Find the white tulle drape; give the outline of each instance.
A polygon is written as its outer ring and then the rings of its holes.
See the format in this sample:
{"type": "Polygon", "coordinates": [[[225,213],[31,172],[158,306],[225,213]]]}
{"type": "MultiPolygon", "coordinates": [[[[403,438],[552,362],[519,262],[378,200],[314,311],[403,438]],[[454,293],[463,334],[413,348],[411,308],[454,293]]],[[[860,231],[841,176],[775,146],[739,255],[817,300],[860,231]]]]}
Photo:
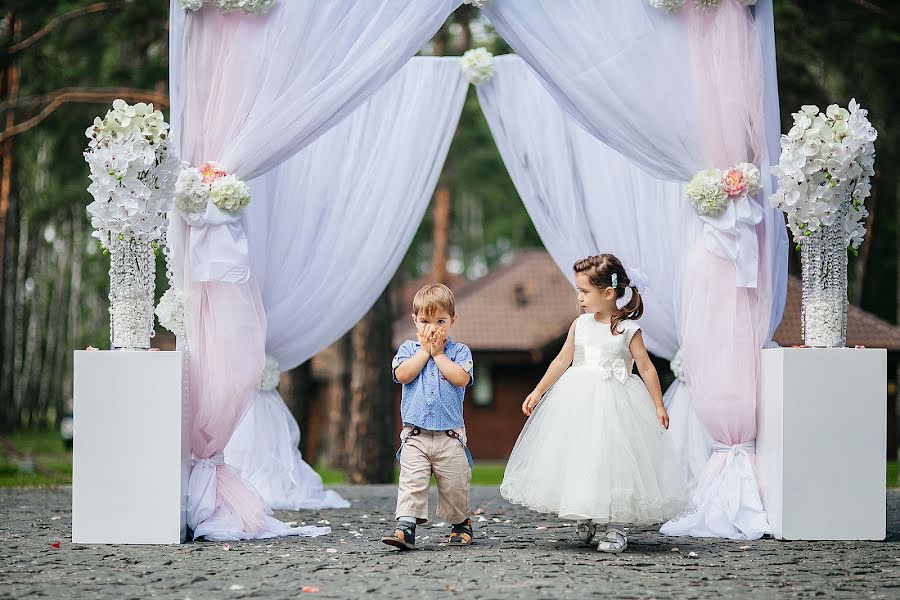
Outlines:
{"type": "MultiPolygon", "coordinates": [[[[246,221],[253,270],[258,280],[269,325],[265,349],[285,371],[299,365],[340,337],[368,311],[387,285],[406,252],[433,194],[459,119],[468,86],[456,58],[415,57],[352,114],[299,153],[250,184],[255,202],[248,207],[246,221]]],[[[336,494],[323,489],[321,478],[303,461],[298,448],[300,429],[277,391],[261,391],[238,427],[225,450],[226,461],[238,468],[272,507],[290,509],[340,507],[348,504],[336,494]]]]}
{"type": "MultiPolygon", "coordinates": [[[[312,0],[304,2],[278,2],[266,16],[224,15],[212,4],[196,12],[185,11],[178,0],[170,1],[170,35],[171,123],[181,157],[195,167],[212,160],[246,180],[263,174],[308,145],[350,113],[383,84],[437,31],[460,0],[312,0]]],[[[185,293],[185,334],[178,343],[189,352],[192,451],[197,462],[191,475],[187,518],[195,536],[213,539],[253,538],[290,534],[320,535],[322,529],[291,528],[269,516],[267,506],[224,462],[222,455],[226,444],[256,392],[265,357],[266,316],[256,276],[249,268],[250,256],[240,251],[244,244],[243,218],[235,224],[191,227],[174,217],[169,233],[176,283],[185,293]],[[208,280],[200,280],[193,274],[207,271],[205,263],[219,260],[224,255],[233,264],[221,264],[208,280]]]]}
{"type": "MultiPolygon", "coordinates": [[[[768,134],[777,129],[777,114],[768,111],[772,104],[768,57],[763,51],[772,20],[754,21],[748,8],[735,0],[723,0],[714,11],[698,11],[690,2],[675,16],[634,0],[613,0],[601,3],[584,0],[494,0],[484,9],[502,36],[537,72],[544,87],[579,125],[650,174],[674,182],[684,182],[704,167],[726,168],[738,162],[753,162],[769,173],[768,134]]],[[[775,265],[786,260],[786,241],[780,215],[764,207],[762,199],[770,192],[771,178],[763,176],[764,192],[750,204],[730,203],[721,217],[700,219],[702,230],[684,228],[686,240],[678,266],[680,297],[672,304],[694,410],[713,440],[730,450],[714,453],[700,477],[691,515],[666,525],[664,533],[744,538],[759,537],[768,531],[752,468],[759,351],[771,337],[784,295],[784,268],[775,265]],[[724,508],[717,498],[731,499],[724,508]]],[[[656,219],[659,211],[645,204],[634,218],[656,219]]],[[[771,0],[762,0],[755,11],[764,15],[771,12],[771,0]]],[[[544,197],[555,206],[568,200],[557,197],[544,197]]],[[[602,238],[596,246],[610,248],[602,238]]],[[[535,163],[534,155],[527,156],[529,166],[535,163]]]]}
{"type": "MultiPolygon", "coordinates": [[[[577,125],[547,92],[529,67],[516,55],[496,57],[494,77],[477,88],[480,103],[510,176],[546,248],[565,275],[574,282],[571,267],[577,259],[601,252],[614,252],[626,265],[638,268],[650,279],[650,289],[641,293],[646,310],[641,323],[646,346],[654,354],[672,360],[680,346],[677,323],[681,313],[680,301],[684,267],[688,251],[702,231],[702,224],[683,197],[682,184],[655,179],[577,125]]],[[[671,418],[670,433],[675,443],[686,480],[693,486],[710,454],[713,443],[693,412],[687,388],[678,380],[666,390],[665,399],[671,418]]]]}

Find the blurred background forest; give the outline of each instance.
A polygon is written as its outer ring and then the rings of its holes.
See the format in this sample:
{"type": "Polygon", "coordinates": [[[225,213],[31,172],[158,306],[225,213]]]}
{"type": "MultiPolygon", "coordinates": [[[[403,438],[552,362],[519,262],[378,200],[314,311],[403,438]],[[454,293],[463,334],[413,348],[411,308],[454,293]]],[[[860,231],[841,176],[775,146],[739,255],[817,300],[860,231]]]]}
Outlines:
{"type": "MultiPolygon", "coordinates": [[[[81,155],[86,143],[84,129],[116,98],[150,102],[168,112],[167,27],[168,1],[4,0],[0,35],[0,158],[0,433],[56,429],[67,409],[72,387],[72,350],[89,346],[108,347],[108,262],[91,233],[85,207],[89,203],[87,169],[81,155]]],[[[900,11],[893,0],[775,0],[778,65],[783,131],[801,104],[845,104],[854,96],[865,108],[879,133],[868,236],[859,257],[851,259],[851,302],[894,324],[898,322],[898,171],[897,83],[900,78],[900,11]]],[[[499,156],[471,88],[436,195],[392,286],[429,273],[442,280],[443,270],[460,277],[475,279],[523,249],[542,246],[499,156]]],[[[457,55],[472,47],[485,46],[496,55],[510,51],[476,9],[462,5],[421,53],[457,55]]],[[[792,254],[792,271],[798,272],[798,258],[792,254]]],[[[302,384],[303,366],[294,375],[302,384]]],[[[166,285],[161,271],[157,285],[166,285]]]]}

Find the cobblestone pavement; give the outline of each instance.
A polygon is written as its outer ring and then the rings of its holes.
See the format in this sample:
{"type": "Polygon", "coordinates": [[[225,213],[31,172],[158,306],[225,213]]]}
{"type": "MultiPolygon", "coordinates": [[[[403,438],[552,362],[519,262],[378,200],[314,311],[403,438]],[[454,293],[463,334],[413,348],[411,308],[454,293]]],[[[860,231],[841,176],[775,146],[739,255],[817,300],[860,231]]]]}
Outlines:
{"type": "Polygon", "coordinates": [[[377,541],[391,526],[395,490],[391,485],[338,488],[354,504],[351,509],[301,513],[279,512],[282,520],[312,523],[327,519],[334,533],[317,539],[291,538],[229,544],[199,542],[173,546],[124,546],[71,544],[71,490],[0,489],[0,598],[177,598],[181,599],[419,597],[457,596],[469,598],[787,598],[820,596],[824,598],[900,598],[900,490],[888,493],[889,537],[887,542],[781,542],[773,540],[746,542],[662,537],[650,530],[633,531],[627,553],[606,556],[575,542],[573,526],[506,503],[495,488],[474,488],[473,503],[487,520],[477,523],[475,546],[454,549],[444,544],[450,527],[433,523],[418,529],[419,551],[401,553],[377,541]],[[304,587],[318,588],[318,592],[303,592],[304,587]],[[58,550],[50,545],[59,540],[58,550]]]}

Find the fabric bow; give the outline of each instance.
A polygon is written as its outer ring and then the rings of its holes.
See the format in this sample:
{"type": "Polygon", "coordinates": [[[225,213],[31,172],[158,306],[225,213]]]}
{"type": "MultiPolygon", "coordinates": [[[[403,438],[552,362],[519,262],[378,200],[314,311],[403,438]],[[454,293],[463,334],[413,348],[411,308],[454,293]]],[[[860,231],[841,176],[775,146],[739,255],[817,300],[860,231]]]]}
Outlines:
{"type": "Polygon", "coordinates": [[[625,271],[631,284],[626,288],[622,298],[618,299],[616,303],[618,308],[622,308],[631,302],[633,294],[632,287],[636,288],[640,294],[645,294],[649,289],[649,279],[647,275],[640,271],[640,269],[630,266],[625,266],[625,271]]]}
{"type": "Polygon", "coordinates": [[[613,378],[623,384],[628,380],[630,374],[623,358],[607,358],[600,362],[599,366],[601,378],[605,380],[613,378]]]}
{"type": "Polygon", "coordinates": [[[188,247],[192,280],[198,282],[215,281],[244,284],[249,280],[250,271],[249,245],[240,215],[233,214],[221,209],[209,202],[203,215],[188,215],[178,210],[178,214],[191,226],[188,247]]]}
{"type": "Polygon", "coordinates": [[[640,293],[645,294],[649,288],[649,277],[637,267],[628,265],[624,266],[626,273],[630,281],[630,285],[636,287],[640,293]]]}
{"type": "Polygon", "coordinates": [[[191,529],[196,531],[199,524],[212,516],[216,505],[216,485],[218,468],[225,465],[224,453],[220,452],[208,458],[196,459],[193,462],[188,484],[187,524],[191,529]]]}
{"type": "MultiPolygon", "coordinates": [[[[740,470],[732,464],[739,460],[748,465],[752,464],[751,454],[755,454],[756,446],[755,440],[747,442],[731,445],[715,441],[712,452],[726,454],[725,464],[723,470],[723,474],[725,478],[724,506],[727,510],[726,514],[733,524],[736,520],[741,506],[742,484],[743,474],[748,472],[746,468],[740,470]]],[[[750,471],[752,474],[752,465],[750,471]]]]}
{"type": "Polygon", "coordinates": [[[742,196],[727,204],[727,208],[718,217],[700,216],[704,223],[704,244],[710,252],[735,264],[736,272],[736,283],[737,287],[753,288],[757,287],[757,280],[759,253],[756,226],[764,219],[764,211],[756,202],[746,196],[742,196]]]}

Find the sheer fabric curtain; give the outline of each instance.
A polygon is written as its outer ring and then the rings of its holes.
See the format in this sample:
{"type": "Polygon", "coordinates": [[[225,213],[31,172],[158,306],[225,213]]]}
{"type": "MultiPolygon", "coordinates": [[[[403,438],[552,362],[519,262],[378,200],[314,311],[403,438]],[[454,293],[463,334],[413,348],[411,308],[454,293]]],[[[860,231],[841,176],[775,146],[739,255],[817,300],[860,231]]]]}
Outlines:
{"type": "MultiPolygon", "coordinates": [[[[382,293],[402,260],[429,204],[459,120],[468,87],[456,58],[414,57],[378,91],[348,117],[303,150],[250,184],[255,201],[247,209],[246,224],[253,270],[259,281],[268,324],[266,350],[284,371],[294,368],[341,337],[363,316],[382,293]]],[[[271,507],[291,509],[347,506],[339,496],[323,489],[321,478],[304,462],[298,450],[300,432],[296,422],[277,391],[260,391],[226,448],[225,457],[256,488],[271,507]]]]}
{"type": "MultiPolygon", "coordinates": [[[[735,0],[723,0],[715,10],[699,13],[690,2],[677,15],[669,15],[642,2],[618,0],[600,3],[584,0],[494,0],[484,8],[500,34],[535,69],[546,89],[582,127],[652,175],[682,183],[704,168],[726,168],[740,161],[754,162],[768,174],[765,120],[776,118],[763,110],[772,89],[764,84],[760,25],[771,26],[771,21],[754,22],[749,9],[735,0]]],[[[694,495],[696,510],[689,521],[666,525],[664,532],[739,538],[759,537],[768,530],[753,471],[757,382],[759,351],[771,336],[774,299],[782,297],[784,271],[773,268],[772,261],[783,259],[777,254],[779,214],[763,206],[766,189],[753,201],[731,204],[717,219],[703,218],[703,231],[686,253],[682,291],[680,329],[688,385],[696,412],[717,445],[694,495]],[[719,299],[714,303],[702,303],[705,296],[719,299]]],[[[757,12],[769,11],[770,0],[762,0],[757,12]]]]}
{"type": "MultiPolygon", "coordinates": [[[[543,87],[531,69],[516,55],[496,57],[494,77],[477,87],[480,103],[505,164],[542,241],[562,271],[574,282],[571,267],[577,259],[602,252],[613,252],[629,267],[639,268],[650,280],[650,288],[642,293],[646,311],[640,322],[648,350],[671,361],[680,347],[677,322],[681,315],[680,302],[687,252],[702,232],[702,224],[683,197],[681,184],[655,179],[577,125],[543,87]]],[[[678,451],[686,480],[693,485],[709,456],[713,443],[693,412],[686,387],[678,380],[666,390],[665,401],[671,417],[670,434],[678,451]]]]}
{"type": "MultiPolygon", "coordinates": [[[[340,121],[395,73],[438,29],[460,0],[320,0],[305,2],[278,2],[266,16],[224,15],[210,4],[196,12],[182,10],[179,0],[170,1],[170,67],[173,131],[182,158],[196,167],[209,160],[221,163],[227,171],[249,180],[280,164],[340,121]]],[[[264,362],[266,335],[265,311],[255,274],[251,272],[249,251],[242,218],[226,223],[211,221],[189,227],[176,216],[168,233],[177,285],[185,292],[185,334],[179,342],[189,353],[192,451],[197,461],[189,477],[188,522],[196,537],[215,539],[245,539],[292,533],[319,534],[324,530],[290,528],[269,516],[263,500],[224,464],[223,451],[240,418],[255,395],[264,362]]]]}

